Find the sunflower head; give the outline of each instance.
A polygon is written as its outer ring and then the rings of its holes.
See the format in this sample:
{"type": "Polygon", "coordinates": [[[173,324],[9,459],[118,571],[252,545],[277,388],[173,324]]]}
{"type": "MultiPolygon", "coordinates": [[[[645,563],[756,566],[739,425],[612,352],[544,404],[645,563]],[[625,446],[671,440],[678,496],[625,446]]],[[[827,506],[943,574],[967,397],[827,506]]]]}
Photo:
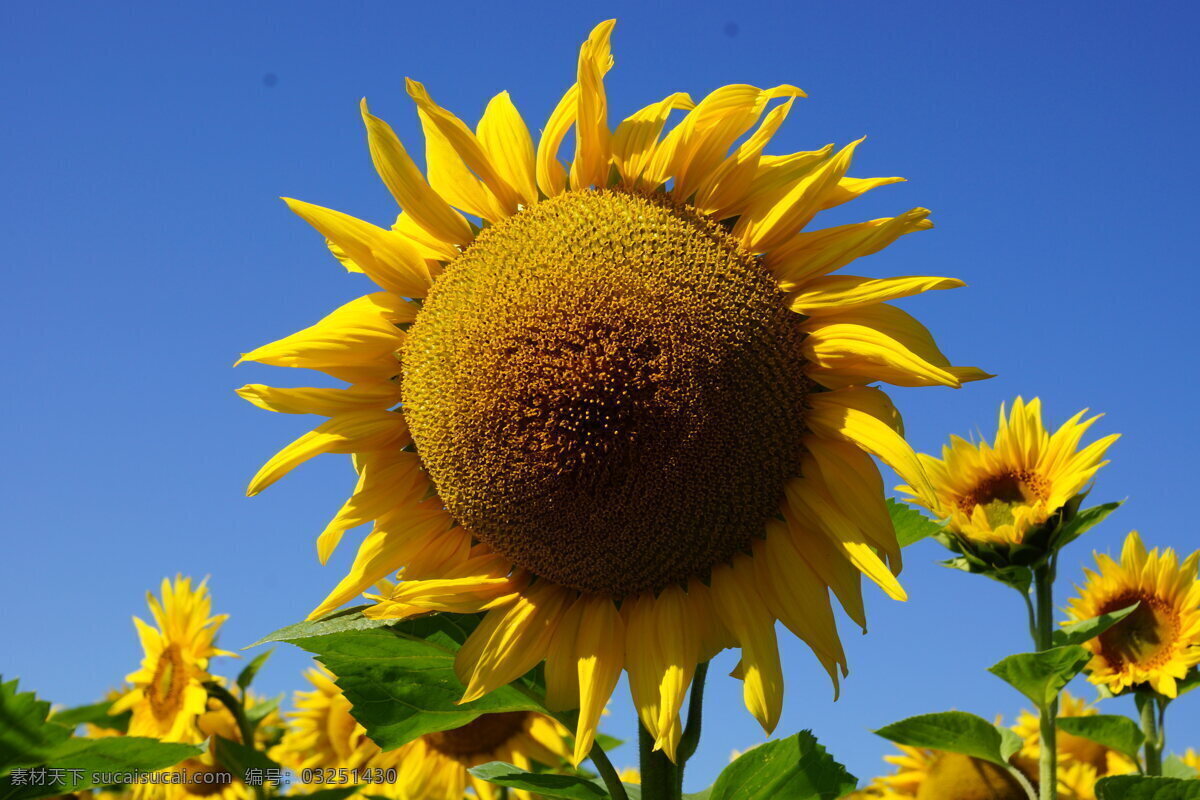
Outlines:
{"type": "Polygon", "coordinates": [[[1052,434],[1043,425],[1039,398],[1026,403],[1018,396],[1009,414],[1002,405],[995,442],[974,444],[956,436],[943,448],[942,459],[921,453],[920,458],[929,477],[930,488],[903,485],[900,490],[912,495],[910,502],[920,504],[948,523],[949,531],[972,545],[1010,547],[1032,541],[1052,519],[1078,496],[1105,462],[1102,456],[1119,435],[1110,435],[1080,449],[1082,435],[1099,417],[1084,419],[1087,410],[1077,413],[1052,434]]]}
{"type": "MultiPolygon", "coordinates": [[[[885,756],[885,760],[897,767],[893,773],[876,779],[864,792],[863,797],[875,797],[888,799],[915,798],[922,800],[1020,800],[1027,796],[1020,783],[1005,770],[986,761],[955,753],[898,745],[901,754],[885,756]]],[[[1015,765],[1032,781],[1036,780],[1036,763],[1019,760],[1015,765]]]]}
{"type": "Polygon", "coordinates": [[[1147,551],[1135,530],[1126,539],[1119,562],[1104,554],[1096,553],[1097,570],[1085,569],[1086,581],[1068,605],[1068,623],[1088,619],[1137,604],[1135,611],[1084,645],[1094,654],[1087,668],[1090,681],[1116,694],[1142,684],[1167,697],[1176,697],[1176,682],[1187,675],[1189,669],[1200,663],[1200,582],[1197,578],[1200,550],[1180,563],[1173,549],[1147,551]]]}
{"type": "MultiPolygon", "coordinates": [[[[1059,730],[1055,744],[1063,767],[1079,764],[1086,765],[1091,768],[1093,777],[1128,773],[1137,769],[1137,765],[1125,755],[1094,741],[1059,730]]],[[[1022,710],[1013,729],[1023,741],[1020,756],[1035,762],[1040,756],[1040,724],[1036,713],[1022,710]]],[[[1095,706],[1069,692],[1063,692],[1060,696],[1059,718],[1095,716],[1100,712],[1095,706]]],[[[1081,780],[1087,776],[1080,772],[1081,780]]]]}
{"type": "Polygon", "coordinates": [[[215,637],[227,615],[211,615],[211,599],[205,580],[193,589],[191,579],[177,576],[174,582],[164,579],[161,588],[161,600],[148,593],[148,602],[156,627],[134,618],[144,652],[141,668],[125,678],[134,687],[110,707],[110,714],[132,711],[129,735],[154,737],[169,741],[198,742],[204,737],[195,724],[198,716],[206,711],[207,693],[203,684],[213,678],[207,670],[210,657],[234,654],[215,648],[215,637]]]}
{"type": "Polygon", "coordinates": [[[507,92],[493,98],[474,128],[438,104],[420,82],[406,83],[426,141],[423,173],[390,126],[361,106],[372,160],[402,211],[388,229],[315,205],[289,199],[289,206],[323,235],[340,263],[376,282],[379,290],[339,308],[314,325],[242,356],[245,361],[315,369],[349,384],[345,389],[244,386],[241,395],[262,408],[329,418],[271,458],[250,483],[253,495],[317,453],[351,453],[359,476],[354,494],[317,539],[318,556],[325,561],[348,529],[373,522],[351,570],[312,616],[333,610],[384,579],[400,575],[368,613],[387,619],[434,611],[490,613],[461,649],[456,667],[470,701],[545,662],[552,705],[580,709],[575,761],[587,754],[601,710],[625,669],[643,725],[672,758],[681,733],[679,715],[695,666],[726,647],[742,648],[745,703],[769,732],[779,718],[783,684],[774,624],[779,621],[808,643],[836,685],[847,669],[829,593],[863,626],[862,574],[900,600],[900,555],[873,455],[894,467],[910,484],[932,492],[889,398],[871,383],[957,387],[988,374],[952,363],[923,326],[891,301],[963,283],[934,275],[873,278],[833,273],[908,234],[931,228],[926,208],[832,228],[811,227],[818,214],[900,178],[855,178],[847,172],[860,141],[779,156],[765,150],[803,92],[793,86],[722,86],[698,101],[677,92],[610,125],[604,77],[612,66],[611,21],[598,25],[581,47],[574,80],[535,140],[507,92]],[[573,129],[575,155],[564,165],[559,154],[573,129]]]}

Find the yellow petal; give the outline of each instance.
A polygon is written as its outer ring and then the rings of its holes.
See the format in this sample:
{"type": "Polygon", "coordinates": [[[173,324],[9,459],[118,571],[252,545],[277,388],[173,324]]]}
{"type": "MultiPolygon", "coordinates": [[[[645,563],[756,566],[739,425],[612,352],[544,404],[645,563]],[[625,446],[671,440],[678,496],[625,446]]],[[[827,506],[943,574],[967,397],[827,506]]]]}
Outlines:
{"type": "MultiPolygon", "coordinates": [[[[453,520],[437,502],[427,501],[395,512],[385,520],[377,521],[374,530],[363,540],[348,573],[309,616],[309,620],[321,617],[361,594],[387,576],[408,565],[417,554],[433,545],[443,547],[443,561],[447,553],[465,555],[462,549],[465,534],[459,529],[452,529],[453,520]]],[[[464,542],[469,547],[469,535],[464,542]]]]}
{"type": "Polygon", "coordinates": [[[671,111],[680,109],[687,110],[694,108],[694,103],[688,94],[677,91],[661,101],[647,106],[626,118],[617,128],[612,139],[613,160],[624,183],[630,186],[648,189],[657,188],[643,183],[641,177],[654,155],[659,137],[671,111]]]}
{"type": "Polygon", "coordinates": [[[804,329],[809,333],[802,346],[802,352],[811,366],[809,373],[815,380],[829,388],[840,388],[850,385],[882,381],[901,386],[921,386],[942,385],[957,388],[962,385],[955,374],[923,359],[903,342],[872,326],[842,321],[841,317],[817,317],[805,324],[804,329]]]}
{"type": "Polygon", "coordinates": [[[411,79],[406,79],[407,90],[422,113],[426,115],[433,125],[445,138],[464,163],[483,183],[497,200],[501,209],[507,214],[515,213],[521,201],[517,192],[501,176],[495,165],[476,136],[458,117],[435,103],[423,85],[411,79]]]}
{"type": "Polygon", "coordinates": [[[579,703],[579,684],[575,650],[575,641],[578,634],[584,601],[582,597],[576,599],[564,613],[555,629],[548,648],[544,669],[546,688],[545,704],[551,711],[563,711],[577,707],[579,703]]]}
{"type": "Polygon", "coordinates": [[[239,396],[260,408],[281,413],[332,416],[352,411],[391,408],[400,402],[400,386],[391,382],[377,382],[352,385],[347,389],[325,388],[283,388],[254,384],[245,385],[236,391],[239,396]]]}
{"type": "Polygon", "coordinates": [[[878,457],[896,471],[899,476],[909,484],[933,493],[927,477],[915,453],[893,426],[876,415],[884,404],[876,396],[884,394],[876,389],[865,387],[853,388],[816,394],[810,397],[811,410],[807,420],[813,434],[849,441],[878,457]]]}
{"type": "Polygon", "coordinates": [[[379,518],[398,506],[421,501],[429,481],[422,471],[419,458],[415,453],[384,451],[363,453],[359,480],[354,491],[317,539],[318,558],[322,564],[326,563],[345,531],[379,518]]]}
{"type": "Polygon", "coordinates": [[[610,135],[607,123],[607,102],[603,78],[613,63],[610,40],[616,20],[608,20],[597,25],[581,47],[578,62],[576,126],[576,151],[571,170],[571,184],[576,189],[592,186],[603,187],[607,185],[611,155],[610,135]]]}
{"type": "Polygon", "coordinates": [[[777,725],[782,708],[783,677],[774,625],[775,621],[758,592],[751,557],[736,556],[733,565],[722,564],[713,569],[711,583],[715,607],[723,622],[737,640],[742,649],[743,696],[746,706],[769,735],[777,725]]]}
{"type": "Polygon", "coordinates": [[[843,178],[827,192],[819,210],[824,210],[835,207],[855,199],[870,190],[883,186],[905,181],[907,179],[900,177],[884,177],[867,179],[853,178],[843,178]]]}
{"type": "Polygon", "coordinates": [[[335,244],[363,270],[366,275],[383,288],[403,297],[424,297],[433,279],[428,263],[405,237],[340,212],[288,198],[283,198],[289,207],[335,244]]]}
{"type": "Polygon", "coordinates": [[[828,314],[906,297],[929,291],[957,288],[965,286],[963,281],[951,278],[923,276],[911,276],[877,279],[845,275],[813,278],[788,298],[792,311],[809,316],[828,314]]]}
{"type": "Polygon", "coordinates": [[[396,325],[415,320],[417,306],[388,292],[378,292],[354,300],[340,307],[312,326],[242,355],[238,362],[251,361],[279,366],[311,368],[325,370],[331,367],[371,368],[386,377],[399,372],[399,364],[393,354],[402,344],[404,335],[396,325]]]}
{"type": "Polygon", "coordinates": [[[408,429],[402,415],[388,411],[373,410],[352,412],[333,417],[291,443],[270,459],[253,478],[247,490],[247,495],[252,496],[262,491],[301,463],[319,454],[363,452],[391,447],[401,448],[409,441],[408,429]]]}
{"type": "Polygon", "coordinates": [[[570,597],[569,590],[546,581],[538,581],[533,584],[510,605],[490,611],[460,649],[456,657],[455,668],[459,678],[467,687],[460,703],[470,702],[522,676],[545,658],[553,632],[570,597]]]}
{"type": "Polygon", "coordinates": [[[623,622],[611,599],[607,596],[583,595],[578,602],[582,605],[577,637],[574,644],[579,692],[579,714],[572,760],[577,766],[591,750],[600,717],[613,692],[624,665],[625,631],[623,622]]]}
{"type": "Polygon", "coordinates": [[[738,215],[743,209],[758,171],[761,154],[790,111],[794,100],[790,99],[769,112],[756,132],[751,136],[718,166],[701,184],[696,193],[694,204],[697,209],[718,219],[722,219],[738,215]]]}
{"type": "MultiPolygon", "coordinates": [[[[810,467],[818,472],[824,486],[840,509],[846,514],[874,547],[887,556],[894,574],[898,574],[902,564],[901,552],[884,498],[884,486],[877,467],[869,455],[849,443],[818,437],[809,437],[805,443],[811,462],[810,467]]],[[[802,475],[810,474],[802,469],[802,475]]]]}
{"type": "Polygon", "coordinates": [[[470,225],[427,182],[390,126],[386,122],[370,115],[365,98],[360,102],[361,113],[367,130],[369,147],[372,160],[378,173],[398,204],[418,226],[430,236],[448,244],[466,247],[472,240],[470,225]]]}
{"type": "Polygon", "coordinates": [[[740,238],[746,248],[754,252],[768,251],[786,241],[803,228],[821,209],[827,193],[836,186],[848,168],[855,149],[863,140],[859,139],[844,148],[818,168],[798,180],[777,197],[765,196],[749,207],[734,226],[733,234],[740,238]]]}
{"type": "Polygon", "coordinates": [[[536,170],[537,183],[541,192],[548,197],[554,197],[566,190],[567,171],[558,159],[558,152],[567,132],[574,122],[577,109],[579,89],[578,84],[573,84],[560,100],[552,112],[544,128],[538,144],[536,170]]]}
{"type": "Polygon", "coordinates": [[[364,613],[371,618],[402,618],[417,613],[440,612],[468,614],[506,605],[516,599],[516,593],[526,586],[528,573],[521,571],[511,575],[512,565],[505,558],[496,554],[472,557],[445,573],[446,577],[402,581],[383,599],[364,613]]]}
{"type": "MultiPolygon", "coordinates": [[[[446,262],[454,259],[461,254],[461,246],[445,242],[429,233],[423,228],[408,213],[400,212],[392,226],[392,230],[408,239],[423,259],[446,262]]],[[[347,264],[348,269],[352,268],[347,264]]]]}
{"type": "Polygon", "coordinates": [[[438,126],[431,115],[419,109],[418,115],[426,141],[427,174],[430,185],[453,206],[489,222],[496,222],[505,218],[509,214],[493,194],[471,171],[460,156],[449,139],[438,126]]]}
{"type": "Polygon", "coordinates": [[[778,277],[781,289],[793,292],[810,279],[836,271],[856,259],[882,250],[904,234],[933,228],[933,223],[928,220],[929,209],[915,208],[899,216],[800,233],[768,252],[765,257],[765,263],[778,277]]]}
{"type": "Polygon", "coordinates": [[[508,92],[500,92],[490,101],[477,127],[477,135],[483,148],[503,180],[515,190],[524,204],[528,206],[537,201],[538,193],[535,177],[535,154],[533,142],[528,129],[519,112],[512,102],[508,92]]]}

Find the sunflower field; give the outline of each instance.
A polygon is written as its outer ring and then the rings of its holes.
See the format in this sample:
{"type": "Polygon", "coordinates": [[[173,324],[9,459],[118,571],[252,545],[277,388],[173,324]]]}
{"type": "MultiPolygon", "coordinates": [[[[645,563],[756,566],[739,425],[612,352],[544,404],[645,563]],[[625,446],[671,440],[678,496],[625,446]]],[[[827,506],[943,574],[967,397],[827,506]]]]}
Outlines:
{"type": "MultiPolygon", "coordinates": [[[[336,573],[307,605],[307,588],[263,565],[257,590],[285,600],[293,623],[242,642],[221,635],[235,609],[189,561],[147,584],[146,607],[125,633],[142,651],[92,704],[64,707],[37,692],[37,674],[0,680],[0,800],[465,800],[886,800],[1200,800],[1200,741],[1179,741],[1171,726],[1200,710],[1200,550],[1177,552],[1137,525],[1104,468],[1123,454],[1104,417],[1086,410],[1055,420],[1037,396],[1008,396],[993,431],[944,431],[940,454],[915,450],[894,398],[919,406],[935,387],[961,389],[953,403],[991,379],[992,352],[938,334],[938,305],[954,303],[963,279],[939,275],[874,276],[887,251],[934,227],[930,209],[900,207],[880,218],[853,210],[865,195],[905,179],[861,176],[853,161],[870,146],[861,139],[791,152],[778,147],[807,93],[796,86],[730,83],[703,93],[640,97],[631,108],[610,95],[615,19],[597,23],[565,64],[549,116],[532,126],[507,90],[492,94],[478,120],[466,120],[414,78],[403,84],[423,136],[406,139],[363,98],[356,120],[380,186],[372,221],[302,199],[283,200],[307,226],[304,243],[367,290],[317,308],[286,307],[294,331],[245,347],[236,363],[260,381],[235,389],[242,401],[285,417],[293,441],[263,456],[245,491],[253,498],[318,456],[337,456],[352,487],[332,516],[312,521],[317,561],[336,573]],[[823,736],[819,715],[791,728],[783,699],[855,692],[845,635],[868,632],[867,603],[900,603],[923,590],[901,567],[932,555],[957,575],[958,602],[1018,621],[1019,637],[981,623],[946,630],[955,639],[987,638],[1004,656],[991,664],[961,663],[1007,685],[1009,704],[990,717],[944,707],[870,724],[883,756],[875,775],[853,775],[823,736]],[[761,742],[717,765],[699,756],[701,740],[743,714],[757,725],[761,742]],[[280,652],[308,659],[289,696],[259,693],[280,652]],[[780,653],[794,642],[819,666],[821,685],[797,678],[780,653]],[[1102,529],[1128,531],[1116,554],[1088,546],[1102,529]],[[741,705],[713,701],[716,682],[736,685],[741,705]],[[629,704],[633,719],[618,725],[614,705],[629,704]],[[733,669],[709,669],[728,650],[733,669]],[[684,776],[715,775],[707,789],[684,776]]],[[[919,665],[922,653],[886,654],[919,665]]]]}

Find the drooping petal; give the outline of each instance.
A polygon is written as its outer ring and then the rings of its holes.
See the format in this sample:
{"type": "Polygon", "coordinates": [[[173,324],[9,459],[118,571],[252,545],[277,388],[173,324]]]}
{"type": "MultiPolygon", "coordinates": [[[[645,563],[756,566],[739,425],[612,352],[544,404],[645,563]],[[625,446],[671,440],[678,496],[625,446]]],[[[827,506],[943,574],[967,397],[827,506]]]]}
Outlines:
{"type": "MultiPolygon", "coordinates": [[[[812,468],[819,472],[822,482],[836,504],[855,524],[874,548],[886,555],[894,574],[898,574],[902,564],[901,552],[884,498],[885,494],[882,479],[874,462],[864,451],[848,443],[820,437],[809,437],[805,442],[812,468]]],[[[812,474],[802,468],[801,475],[812,474]]]]}
{"type": "Polygon", "coordinates": [[[273,456],[259,471],[252,480],[247,490],[248,497],[257,494],[275,482],[301,463],[317,455],[328,453],[366,452],[392,447],[399,449],[409,441],[408,428],[402,415],[389,411],[372,410],[351,412],[333,417],[297,439],[273,456]]]}
{"type": "Polygon", "coordinates": [[[554,197],[566,190],[567,172],[557,157],[566,134],[574,123],[577,109],[579,89],[578,84],[573,84],[560,100],[552,112],[539,139],[536,157],[536,174],[539,190],[548,197],[554,197]]]}
{"type": "Polygon", "coordinates": [[[735,637],[742,649],[742,669],[744,702],[769,736],[777,725],[782,708],[783,677],[774,625],[775,620],[758,592],[752,559],[739,554],[732,565],[720,564],[712,570],[712,588],[715,607],[725,625],[735,637]]]}
{"type": "Polygon", "coordinates": [[[621,617],[609,596],[585,595],[580,598],[581,612],[574,649],[579,695],[579,714],[572,760],[576,765],[586,758],[591,749],[600,718],[620,676],[624,664],[625,642],[625,628],[621,617]]]}
{"type": "Polygon", "coordinates": [[[546,581],[537,581],[507,606],[490,611],[460,649],[455,659],[455,669],[459,678],[467,688],[460,703],[471,702],[525,674],[545,658],[553,632],[570,598],[569,590],[546,581]]]}
{"type": "Polygon", "coordinates": [[[384,516],[394,508],[421,501],[429,481],[422,471],[419,458],[416,454],[402,451],[385,450],[361,454],[360,476],[354,491],[318,537],[317,541],[318,559],[325,564],[346,531],[384,516]]]}
{"type": "Polygon", "coordinates": [[[607,101],[603,79],[613,62],[610,40],[616,20],[608,20],[597,25],[581,47],[578,62],[576,129],[576,151],[571,170],[571,187],[578,189],[590,186],[604,187],[607,183],[611,156],[610,134],[607,123],[607,101]]]}

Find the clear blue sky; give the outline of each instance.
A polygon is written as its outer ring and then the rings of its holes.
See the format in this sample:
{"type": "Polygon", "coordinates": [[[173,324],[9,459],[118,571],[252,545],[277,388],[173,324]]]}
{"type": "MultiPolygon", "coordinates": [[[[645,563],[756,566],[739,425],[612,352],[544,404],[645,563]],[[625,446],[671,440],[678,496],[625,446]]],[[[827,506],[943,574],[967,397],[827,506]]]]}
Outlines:
{"type": "MultiPolygon", "coordinates": [[[[947,274],[965,278],[970,287],[909,302],[959,363],[982,365],[1001,377],[957,391],[930,389],[897,392],[915,446],[936,449],[950,432],[991,431],[998,403],[1018,393],[1042,396],[1056,421],[1085,406],[1108,413],[1096,431],[1123,433],[1093,497],[1131,501],[1065,556],[1060,600],[1093,548],[1116,550],[1127,529],[1138,527],[1152,544],[1200,548],[1195,520],[1197,73],[1195,5],[1183,3],[700,3],[270,3],[6,4],[0,32],[2,223],[7,267],[0,319],[6,344],[3,503],[8,540],[0,561],[0,671],[62,704],[89,702],[135,667],[140,655],[129,615],[144,613],[143,593],[168,573],[209,574],[218,609],[231,614],[222,642],[236,648],[304,615],[345,570],[352,546],[323,568],[316,563],[313,538],[353,483],[341,458],[311,463],[258,499],[243,498],[244,484],[263,459],[305,429],[308,420],[258,411],[232,394],[247,381],[303,385],[303,375],[254,365],[230,369],[237,354],[303,326],[367,287],[325,254],[321,241],[276,198],[286,194],[386,223],[395,207],[370,167],[356,104],[363,94],[410,144],[420,135],[402,77],[422,79],[440,101],[474,122],[490,95],[507,88],[535,127],[571,81],[577,47],[595,21],[618,16],[610,97],[615,117],[679,89],[700,96],[722,83],[796,83],[808,91],[777,140],[776,153],[870,136],[856,161],[855,175],[905,175],[911,182],[878,190],[832,221],[875,218],[923,204],[939,225],[870,260],[868,274],[947,274]]],[[[808,727],[860,776],[874,775],[888,746],[867,731],[910,714],[955,708],[1011,718],[1022,702],[984,668],[1027,645],[1020,602],[1008,589],[934,565],[945,554],[926,542],[909,552],[906,605],[871,592],[869,636],[844,628],[853,672],[837,705],[815,660],[791,637],[784,638],[787,698],[780,734],[808,727]]],[[[760,740],[725,655],[715,669],[707,731],[689,783],[702,787],[734,750],[760,740]]],[[[261,676],[262,688],[275,693],[299,687],[303,656],[285,647],[261,676]]],[[[1174,713],[1173,743],[1200,746],[1200,696],[1192,696],[1174,713]]],[[[627,695],[620,691],[607,726],[619,737],[632,733],[627,695]]],[[[614,760],[632,765],[637,755],[627,747],[614,760]]]]}

